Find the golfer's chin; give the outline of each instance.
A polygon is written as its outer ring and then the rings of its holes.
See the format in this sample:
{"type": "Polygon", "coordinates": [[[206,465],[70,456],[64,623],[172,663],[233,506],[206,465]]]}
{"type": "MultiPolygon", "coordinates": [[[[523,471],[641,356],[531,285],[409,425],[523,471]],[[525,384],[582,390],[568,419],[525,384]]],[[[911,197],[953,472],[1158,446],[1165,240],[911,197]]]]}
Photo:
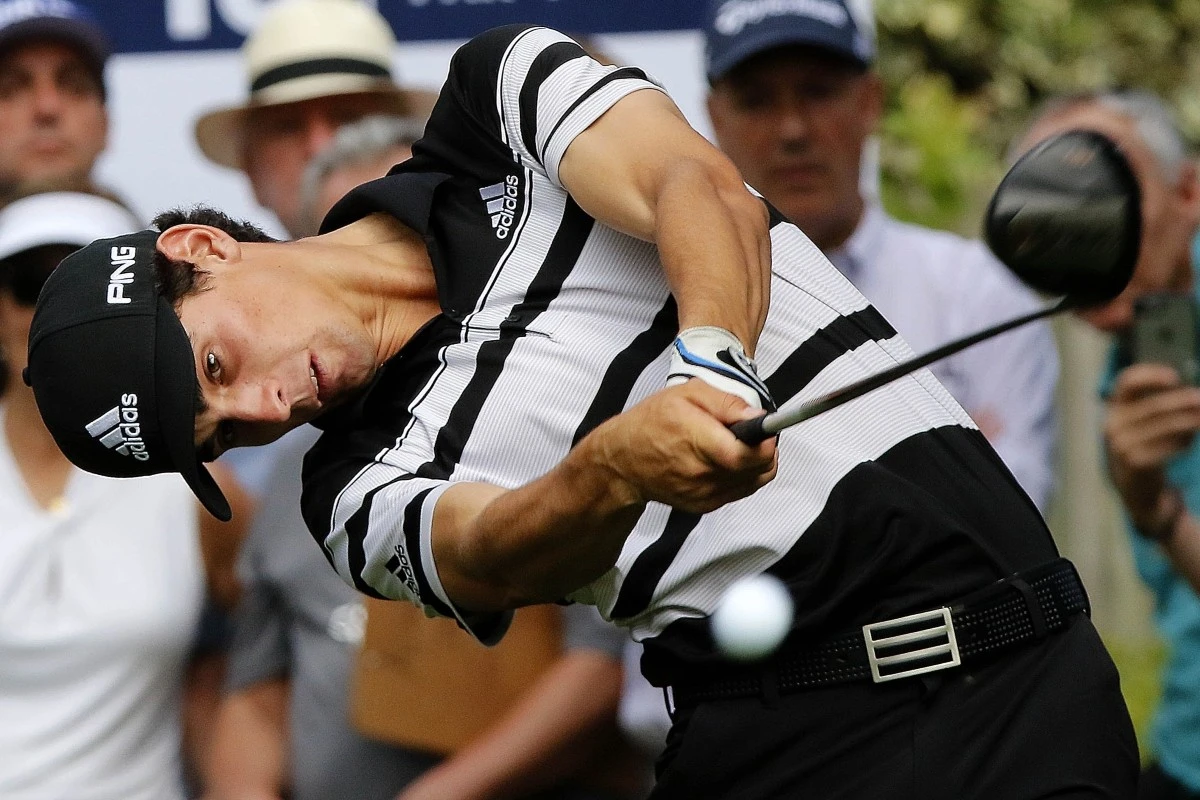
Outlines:
{"type": "Polygon", "coordinates": [[[286,422],[272,423],[259,423],[249,430],[243,428],[244,438],[235,445],[235,449],[245,447],[259,447],[271,444],[280,439],[292,431],[316,420],[326,409],[319,410],[306,410],[293,413],[286,422]]]}

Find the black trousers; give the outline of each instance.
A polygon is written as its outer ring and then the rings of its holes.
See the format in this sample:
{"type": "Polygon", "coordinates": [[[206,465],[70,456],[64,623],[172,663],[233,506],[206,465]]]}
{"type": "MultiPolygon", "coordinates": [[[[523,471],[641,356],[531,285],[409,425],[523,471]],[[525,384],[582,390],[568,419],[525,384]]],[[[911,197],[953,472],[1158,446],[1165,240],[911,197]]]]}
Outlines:
{"type": "Polygon", "coordinates": [[[1081,616],[1072,627],[1035,645],[1018,648],[983,666],[960,668],[884,684],[859,683],[793,693],[770,699],[757,697],[701,703],[693,707],[677,709],[665,752],[657,765],[658,781],[651,800],[776,800],[783,797],[810,800],[1030,800],[1037,798],[1134,800],[1138,775],[1137,745],[1114,666],[1089,620],[1081,616]]]}
{"type": "Polygon", "coordinates": [[[1200,793],[1193,792],[1163,771],[1157,763],[1152,763],[1143,771],[1138,789],[1137,800],[1200,800],[1200,793]]]}

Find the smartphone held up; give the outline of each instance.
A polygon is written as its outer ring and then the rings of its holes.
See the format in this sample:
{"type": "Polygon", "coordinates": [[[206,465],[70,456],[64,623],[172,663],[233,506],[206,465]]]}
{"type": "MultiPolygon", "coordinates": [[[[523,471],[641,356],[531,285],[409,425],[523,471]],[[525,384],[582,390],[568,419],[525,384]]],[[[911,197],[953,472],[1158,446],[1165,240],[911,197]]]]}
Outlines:
{"type": "Polygon", "coordinates": [[[1147,294],[1135,300],[1134,325],[1128,335],[1127,348],[1132,362],[1164,364],[1174,369],[1184,383],[1193,386],[1200,385],[1200,334],[1196,302],[1190,294],[1180,293],[1147,294]]]}

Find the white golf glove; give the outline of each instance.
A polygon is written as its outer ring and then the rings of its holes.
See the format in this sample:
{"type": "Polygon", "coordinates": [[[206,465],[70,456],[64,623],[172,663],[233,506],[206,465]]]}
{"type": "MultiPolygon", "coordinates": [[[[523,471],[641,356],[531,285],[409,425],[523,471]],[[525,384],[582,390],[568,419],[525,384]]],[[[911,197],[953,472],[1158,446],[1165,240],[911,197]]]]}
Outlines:
{"type": "Polygon", "coordinates": [[[674,342],[666,386],[680,385],[695,376],[717,389],[740,397],[753,407],[773,411],[776,407],[764,382],[758,377],[755,362],[746,355],[743,344],[729,331],[714,326],[692,327],[681,331],[674,342]]]}

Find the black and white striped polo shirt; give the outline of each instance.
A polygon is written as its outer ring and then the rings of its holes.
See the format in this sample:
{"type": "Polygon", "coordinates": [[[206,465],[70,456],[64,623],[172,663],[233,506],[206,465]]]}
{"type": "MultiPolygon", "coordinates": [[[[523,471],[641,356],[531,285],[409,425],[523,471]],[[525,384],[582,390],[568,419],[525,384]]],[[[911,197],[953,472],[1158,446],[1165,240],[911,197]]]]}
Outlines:
{"type": "MultiPolygon", "coordinates": [[[[512,26],[485,33],[459,49],[430,122],[410,161],[348,195],[328,216],[326,231],[379,211],[389,213],[425,235],[444,311],[387,364],[362,402],[323,420],[327,432],[306,459],[304,514],[339,574],[368,594],[412,600],[433,613],[456,617],[485,640],[503,631],[499,618],[463,619],[442,589],[431,554],[430,525],[436,500],[452,481],[482,481],[515,488],[549,471],[596,425],[662,387],[678,321],[655,246],[617,232],[583,213],[559,183],[558,165],[570,141],[626,95],[658,87],[639,69],[600,66],[564,35],[544,28],[512,26]]],[[[797,600],[797,631],[830,630],[944,599],[1056,554],[1040,517],[960,407],[927,371],[920,371],[782,434],[777,479],[753,496],[701,517],[651,503],[629,537],[613,570],[569,598],[591,604],[653,644],[651,662],[702,661],[711,655],[703,620],[734,579],[767,569],[785,578],[797,600]]],[[[755,355],[776,399],[803,402],[912,355],[895,331],[796,228],[772,213],[773,278],[770,312],[755,355]]]]}

